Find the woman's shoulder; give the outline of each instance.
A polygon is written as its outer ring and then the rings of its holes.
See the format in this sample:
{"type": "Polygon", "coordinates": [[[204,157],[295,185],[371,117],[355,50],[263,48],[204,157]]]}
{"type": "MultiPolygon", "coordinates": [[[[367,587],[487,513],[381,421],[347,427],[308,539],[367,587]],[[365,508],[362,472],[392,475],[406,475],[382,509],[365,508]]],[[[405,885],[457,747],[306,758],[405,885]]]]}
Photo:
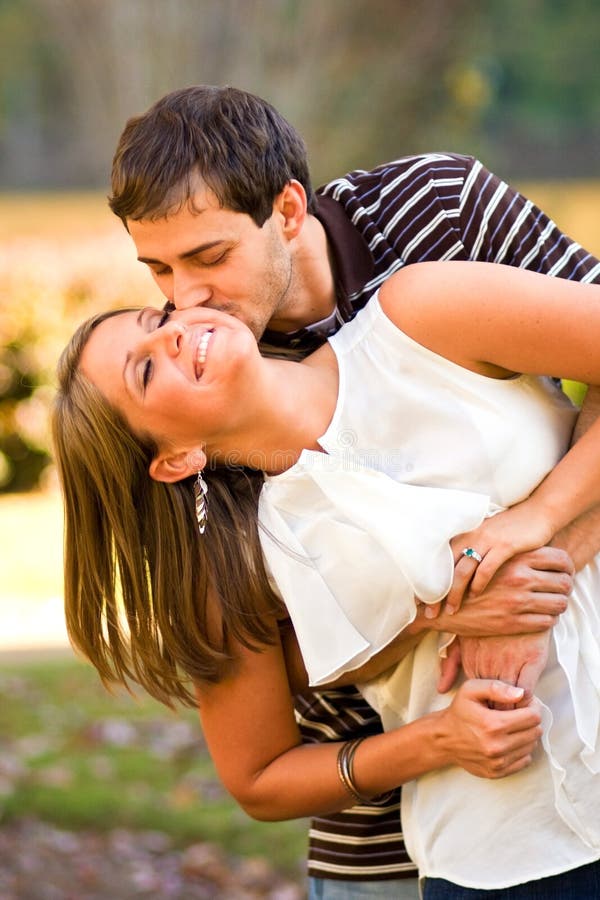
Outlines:
{"type": "Polygon", "coordinates": [[[382,318],[382,312],[379,300],[379,290],[377,290],[363,307],[357,311],[353,318],[342,326],[337,332],[328,338],[328,343],[338,356],[351,350],[365,338],[374,328],[378,320],[382,318]]]}

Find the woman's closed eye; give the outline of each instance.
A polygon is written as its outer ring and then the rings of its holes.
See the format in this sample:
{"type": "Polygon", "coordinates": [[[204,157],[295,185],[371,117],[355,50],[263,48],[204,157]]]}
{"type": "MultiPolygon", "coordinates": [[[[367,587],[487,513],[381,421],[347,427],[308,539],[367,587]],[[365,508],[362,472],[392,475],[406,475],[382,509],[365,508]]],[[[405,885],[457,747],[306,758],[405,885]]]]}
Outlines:
{"type": "MultiPolygon", "coordinates": [[[[149,357],[146,361],[143,368],[142,383],[144,391],[145,391],[152,377],[153,365],[151,358],[149,357]]],[[[156,321],[155,330],[161,327],[169,320],[170,314],[170,310],[167,306],[158,317],[158,315],[154,317],[156,321]]]]}

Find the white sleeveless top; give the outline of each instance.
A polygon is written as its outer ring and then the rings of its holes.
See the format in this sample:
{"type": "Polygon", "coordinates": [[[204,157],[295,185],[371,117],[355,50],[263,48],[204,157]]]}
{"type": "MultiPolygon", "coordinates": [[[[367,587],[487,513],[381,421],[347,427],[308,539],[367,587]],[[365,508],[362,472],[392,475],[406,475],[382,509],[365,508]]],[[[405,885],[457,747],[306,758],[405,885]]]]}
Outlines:
{"type": "MultiPolygon", "coordinates": [[[[447,540],[455,534],[476,527],[488,513],[524,499],[566,451],[576,412],[565,396],[547,379],[525,375],[505,380],[487,378],[455,364],[410,339],[384,315],[376,295],[355,319],[330,339],[339,366],[339,395],[332,421],[319,442],[325,453],[303,452],[297,464],[281,475],[266,478],[259,506],[262,545],[267,565],[289,611],[312,684],[319,685],[361,665],[399,633],[416,616],[415,597],[432,603],[446,595],[454,570],[447,540]]],[[[600,568],[596,560],[577,575],[574,595],[554,630],[551,658],[535,693],[544,705],[545,735],[534,762],[524,771],[503,780],[478,779],[456,766],[426,775],[404,787],[402,813],[406,845],[422,876],[441,877],[469,887],[492,889],[555,874],[600,858],[600,610],[600,568]]],[[[360,688],[390,729],[449,704],[452,694],[436,694],[439,639],[432,633],[390,673],[360,688]]]]}

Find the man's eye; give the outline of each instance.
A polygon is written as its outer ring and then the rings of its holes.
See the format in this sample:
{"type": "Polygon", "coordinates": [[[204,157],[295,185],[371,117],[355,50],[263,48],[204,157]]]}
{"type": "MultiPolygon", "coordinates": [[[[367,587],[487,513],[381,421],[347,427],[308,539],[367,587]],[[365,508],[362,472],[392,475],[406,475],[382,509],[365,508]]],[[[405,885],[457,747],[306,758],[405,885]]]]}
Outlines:
{"type": "Polygon", "coordinates": [[[170,318],[170,314],[172,310],[166,307],[162,312],[162,313],[159,319],[156,327],[159,328],[163,326],[170,318]]]}
{"type": "Polygon", "coordinates": [[[204,267],[211,267],[216,266],[226,261],[228,255],[228,251],[224,251],[217,256],[207,259],[201,260],[201,265],[204,267]]]}
{"type": "Polygon", "coordinates": [[[148,267],[154,276],[162,276],[168,274],[170,270],[167,266],[157,266],[149,265],[148,267]]]}

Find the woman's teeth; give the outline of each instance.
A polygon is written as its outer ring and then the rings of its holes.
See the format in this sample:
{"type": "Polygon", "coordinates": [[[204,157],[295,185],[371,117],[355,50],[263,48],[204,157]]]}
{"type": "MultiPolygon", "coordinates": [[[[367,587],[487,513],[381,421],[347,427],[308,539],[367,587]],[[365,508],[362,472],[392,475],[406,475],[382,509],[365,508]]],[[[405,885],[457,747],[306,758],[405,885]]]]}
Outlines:
{"type": "Polygon", "coordinates": [[[198,343],[197,358],[197,362],[200,369],[199,375],[202,374],[202,370],[206,360],[207,352],[207,348],[213,333],[214,329],[209,329],[203,334],[198,343]]]}

